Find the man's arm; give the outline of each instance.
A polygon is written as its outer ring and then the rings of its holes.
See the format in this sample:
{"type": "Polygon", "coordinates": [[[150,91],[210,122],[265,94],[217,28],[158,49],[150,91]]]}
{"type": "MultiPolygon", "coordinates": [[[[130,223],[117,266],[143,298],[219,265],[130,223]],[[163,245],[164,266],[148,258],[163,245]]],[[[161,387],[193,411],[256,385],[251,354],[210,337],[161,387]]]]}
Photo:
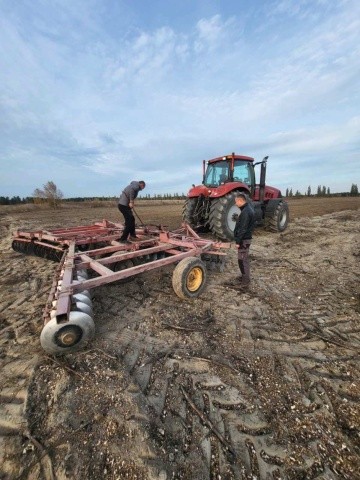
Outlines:
{"type": "Polygon", "coordinates": [[[235,237],[235,241],[238,248],[243,238],[244,234],[245,235],[248,225],[249,219],[249,215],[247,211],[243,210],[239,218],[235,231],[236,232],[235,237]]]}
{"type": "Polygon", "coordinates": [[[129,207],[132,208],[134,207],[134,200],[136,197],[139,190],[138,190],[131,186],[129,190],[129,207]]]}

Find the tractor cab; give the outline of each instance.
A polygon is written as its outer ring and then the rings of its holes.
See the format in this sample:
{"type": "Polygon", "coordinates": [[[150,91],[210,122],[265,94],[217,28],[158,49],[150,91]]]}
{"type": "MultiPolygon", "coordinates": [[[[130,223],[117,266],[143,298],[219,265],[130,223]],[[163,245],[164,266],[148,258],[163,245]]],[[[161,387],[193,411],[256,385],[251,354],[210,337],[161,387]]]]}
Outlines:
{"type": "Polygon", "coordinates": [[[216,159],[208,161],[206,171],[204,163],[204,174],[203,183],[206,187],[215,188],[220,186],[228,182],[240,182],[248,186],[249,190],[253,190],[255,183],[255,177],[253,165],[253,159],[247,158],[241,158],[231,155],[220,159],[216,159]]]}

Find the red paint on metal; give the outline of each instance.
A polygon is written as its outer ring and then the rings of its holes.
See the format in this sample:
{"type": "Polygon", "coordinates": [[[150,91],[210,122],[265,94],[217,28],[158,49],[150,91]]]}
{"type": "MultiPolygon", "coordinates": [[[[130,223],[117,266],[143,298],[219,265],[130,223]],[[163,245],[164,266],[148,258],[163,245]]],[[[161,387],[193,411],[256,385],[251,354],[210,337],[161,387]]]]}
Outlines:
{"type": "Polygon", "coordinates": [[[103,220],[103,222],[85,226],[43,231],[15,231],[14,240],[43,245],[57,251],[67,249],[56,273],[44,314],[45,324],[49,319],[50,311],[54,309],[51,302],[56,299],[56,319],[58,323],[66,322],[70,312],[73,294],[99,286],[130,277],[168,265],[177,263],[182,259],[192,256],[198,256],[205,252],[210,255],[224,255],[219,249],[230,248],[230,244],[203,239],[187,224],[183,224],[181,228],[171,232],[166,230],[162,227],[146,227],[136,230],[140,238],[137,242],[122,244],[117,241],[122,231],[122,225],[116,224],[103,220]],[[155,254],[163,251],[167,257],[158,259],[115,272],[108,267],[118,262],[155,254]],[[75,280],[76,270],[87,269],[96,277],[82,281],[75,280]],[[99,244],[103,246],[84,252],[76,252],[77,246],[86,244],[99,244]],[[50,243],[44,243],[40,240],[47,239],[50,243]],[[146,231],[146,237],[141,237],[146,231]],[[60,287],[58,279],[62,280],[60,287]]]}

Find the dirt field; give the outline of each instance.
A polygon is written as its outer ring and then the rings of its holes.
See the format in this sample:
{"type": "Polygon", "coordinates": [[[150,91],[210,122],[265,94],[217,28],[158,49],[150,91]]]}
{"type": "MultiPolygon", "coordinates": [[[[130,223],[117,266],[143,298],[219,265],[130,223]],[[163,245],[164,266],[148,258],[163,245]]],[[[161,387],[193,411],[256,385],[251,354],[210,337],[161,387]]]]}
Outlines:
{"type": "MultiPolygon", "coordinates": [[[[171,284],[172,268],[146,273],[125,284],[112,284],[92,290],[96,328],[96,337],[85,351],[62,357],[50,357],[40,348],[41,316],[57,264],[40,258],[25,256],[11,250],[11,232],[19,227],[29,229],[86,224],[105,218],[118,222],[121,217],[114,206],[103,208],[68,206],[58,211],[9,208],[0,210],[1,252],[0,275],[0,479],[75,479],[80,480],[123,479],[163,480],[176,479],[198,480],[251,479],[360,479],[360,388],[359,384],[360,316],[359,264],[360,252],[360,198],[309,199],[290,201],[291,225],[282,235],[257,230],[251,251],[253,281],[248,293],[240,294],[224,284],[238,274],[235,250],[230,251],[225,273],[209,272],[206,291],[196,300],[184,301],[175,296],[171,284]]],[[[178,227],[181,221],[180,203],[139,205],[137,211],[144,223],[178,227]]]]}

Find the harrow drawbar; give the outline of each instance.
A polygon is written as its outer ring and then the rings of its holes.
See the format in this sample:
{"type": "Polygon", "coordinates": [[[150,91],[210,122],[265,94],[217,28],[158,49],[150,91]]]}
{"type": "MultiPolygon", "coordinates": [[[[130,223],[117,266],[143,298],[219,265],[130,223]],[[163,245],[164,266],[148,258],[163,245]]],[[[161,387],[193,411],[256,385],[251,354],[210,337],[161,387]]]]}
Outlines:
{"type": "Polygon", "coordinates": [[[144,272],[175,264],[172,280],[173,289],[181,299],[196,298],[204,290],[207,277],[207,269],[223,271],[226,259],[225,249],[231,245],[201,238],[186,224],[171,233],[160,226],[147,226],[136,229],[137,240],[123,245],[118,240],[123,230],[123,225],[105,221],[88,226],[80,226],[54,230],[28,231],[16,231],[13,236],[12,248],[17,252],[34,255],[60,262],[55,274],[43,315],[44,325],[40,338],[41,344],[46,351],[53,354],[60,354],[76,351],[83,347],[94,334],[95,328],[91,292],[92,288],[113,282],[124,283],[129,279],[144,272]]]}

